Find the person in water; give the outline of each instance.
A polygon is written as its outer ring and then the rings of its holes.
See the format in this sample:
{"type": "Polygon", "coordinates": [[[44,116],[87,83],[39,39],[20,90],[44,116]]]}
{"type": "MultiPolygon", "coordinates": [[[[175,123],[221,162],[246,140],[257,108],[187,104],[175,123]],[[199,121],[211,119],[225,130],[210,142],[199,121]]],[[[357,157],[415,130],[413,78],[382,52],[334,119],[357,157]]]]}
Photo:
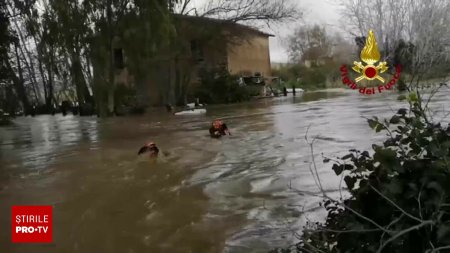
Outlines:
{"type": "Polygon", "coordinates": [[[219,120],[214,120],[216,121],[213,121],[212,125],[209,130],[210,134],[212,138],[219,138],[225,135],[231,135],[231,134],[226,124],[219,120]]]}
{"type": "Polygon", "coordinates": [[[159,152],[159,150],[155,143],[151,142],[144,145],[144,146],[140,148],[139,152],[138,150],[138,155],[144,154],[148,153],[150,157],[157,157],[159,152]]]}

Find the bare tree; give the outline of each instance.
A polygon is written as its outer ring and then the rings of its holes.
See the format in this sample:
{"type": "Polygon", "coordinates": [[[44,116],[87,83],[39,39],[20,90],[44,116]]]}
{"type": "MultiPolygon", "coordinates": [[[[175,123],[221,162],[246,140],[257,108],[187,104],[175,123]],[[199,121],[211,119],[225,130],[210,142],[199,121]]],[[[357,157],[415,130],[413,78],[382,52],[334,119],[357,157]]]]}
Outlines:
{"type": "Polygon", "coordinates": [[[194,2],[191,0],[183,0],[179,1],[173,6],[172,11],[175,13],[183,15],[194,15],[198,16],[197,9],[194,5],[194,2]]]}
{"type": "Polygon", "coordinates": [[[375,34],[383,52],[385,60],[393,60],[395,54],[400,42],[405,41],[411,43],[413,50],[399,53],[408,53],[412,55],[408,60],[408,65],[410,65],[410,82],[417,81],[426,73],[434,68],[443,66],[448,61],[449,55],[448,47],[450,44],[450,26],[446,25],[450,22],[450,2],[442,0],[431,0],[426,2],[417,0],[377,0],[373,1],[353,0],[341,0],[343,18],[348,21],[346,27],[350,33],[356,36],[366,36],[370,29],[374,30],[375,34]]]}
{"type": "MultiPolygon", "coordinates": [[[[392,60],[398,53],[398,45],[405,42],[411,44],[404,53],[409,55],[403,63],[409,65],[408,77],[410,94],[409,101],[416,118],[425,126],[433,128],[429,115],[428,104],[438,88],[433,89],[427,99],[421,97],[418,84],[427,80],[439,69],[443,74],[448,75],[447,71],[441,68],[447,65],[450,53],[449,34],[450,30],[449,21],[450,2],[442,0],[421,1],[417,0],[377,0],[373,1],[355,0],[343,0],[344,16],[349,22],[347,27],[355,37],[365,36],[369,29],[374,30],[387,58],[392,60]]],[[[363,220],[374,228],[369,230],[358,230],[332,231],[339,233],[371,233],[375,231],[382,231],[381,238],[377,239],[379,243],[376,253],[381,253],[396,241],[400,241],[406,235],[414,231],[428,227],[435,231],[439,224],[433,220],[434,214],[427,217],[423,216],[420,210],[416,216],[407,211],[397,199],[391,199],[373,185],[369,185],[370,189],[392,207],[397,214],[399,218],[393,216],[387,226],[383,225],[358,211],[353,209],[340,199],[333,198],[322,187],[314,158],[314,152],[313,147],[315,138],[311,141],[305,137],[311,148],[312,163],[311,172],[323,198],[344,209],[357,218],[363,220]],[[409,225],[398,229],[393,225],[404,218],[414,221],[409,225]]],[[[383,123],[376,120],[373,128],[385,130],[391,140],[398,137],[393,135],[388,120],[383,123]]],[[[445,245],[436,246],[430,241],[423,252],[443,252],[450,249],[450,245],[445,245]]],[[[410,145],[404,145],[400,140],[396,152],[410,156],[410,145]]],[[[421,204],[421,189],[416,197],[419,210],[423,208],[421,204]]],[[[422,150],[412,160],[417,161],[427,153],[422,150]]],[[[444,205],[438,204],[437,212],[441,212],[444,205]]],[[[400,162],[401,154],[394,157],[400,162]]],[[[405,138],[411,136],[406,131],[405,138]]],[[[421,148],[430,144],[420,144],[421,148]]],[[[439,139],[434,134],[432,138],[439,139]]],[[[446,161],[444,166],[449,167],[446,161]]],[[[358,169],[359,164],[353,168],[358,169]]]]}
{"type": "Polygon", "coordinates": [[[217,16],[217,17],[235,22],[249,21],[262,20],[268,23],[273,22],[281,22],[293,19],[298,18],[300,14],[295,4],[289,0],[216,0],[212,0],[206,7],[206,11],[201,15],[206,16],[217,16]]]}
{"type": "Polygon", "coordinates": [[[307,53],[314,53],[313,57],[327,56],[331,53],[332,45],[332,39],[330,35],[326,32],[325,28],[318,25],[302,25],[297,28],[293,34],[288,37],[288,45],[289,55],[292,62],[297,62],[307,53]]]}
{"type": "Polygon", "coordinates": [[[432,122],[432,116],[436,112],[431,112],[428,106],[433,97],[442,85],[435,87],[426,100],[420,91],[423,86],[428,87],[437,84],[447,83],[448,79],[450,56],[450,17],[450,2],[443,0],[431,0],[426,2],[418,0],[377,0],[373,2],[358,0],[342,0],[343,15],[349,22],[346,27],[350,30],[356,31],[363,36],[369,29],[373,29],[380,43],[385,60],[398,64],[403,65],[402,79],[406,82],[408,91],[414,92],[418,98],[418,104],[428,122],[432,122]],[[437,81],[436,77],[442,79],[437,81]]]}
{"type": "Polygon", "coordinates": [[[274,23],[280,23],[286,21],[295,19],[300,17],[301,13],[295,2],[291,0],[210,0],[202,7],[198,8],[194,6],[192,0],[182,0],[176,5],[175,12],[182,14],[186,14],[199,16],[216,18],[233,22],[242,22],[263,21],[267,24],[274,23]]]}

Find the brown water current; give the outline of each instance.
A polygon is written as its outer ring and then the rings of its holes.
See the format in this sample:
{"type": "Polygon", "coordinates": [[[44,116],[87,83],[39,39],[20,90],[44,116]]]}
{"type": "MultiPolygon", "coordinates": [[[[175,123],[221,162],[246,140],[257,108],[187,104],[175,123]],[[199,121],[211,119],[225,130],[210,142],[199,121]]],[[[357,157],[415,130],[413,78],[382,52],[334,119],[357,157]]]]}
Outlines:
{"type": "MultiPolygon", "coordinates": [[[[368,127],[364,117],[389,117],[406,103],[396,100],[397,94],[382,93],[368,97],[353,91],[337,90],[324,92],[306,93],[301,96],[266,99],[248,103],[208,107],[207,115],[189,116],[172,116],[163,111],[155,111],[142,116],[113,118],[102,120],[95,117],[53,116],[17,118],[13,126],[0,128],[0,252],[15,253],[59,252],[64,253],[139,253],[143,252],[198,253],[233,253],[266,252],[272,248],[291,245],[307,220],[323,220],[324,212],[319,206],[320,199],[311,195],[319,192],[310,173],[311,152],[304,135],[309,127],[309,138],[317,137],[314,147],[314,153],[322,184],[330,194],[339,195],[339,180],[331,169],[331,164],[322,164],[322,154],[332,157],[344,154],[351,148],[369,149],[372,143],[383,141],[384,133],[376,134],[368,127]],[[11,244],[11,205],[53,205],[53,244],[11,244]],[[233,135],[218,140],[208,137],[208,127],[213,118],[224,118],[233,135]],[[136,155],[138,150],[147,141],[154,141],[163,152],[156,162],[136,155]]],[[[447,88],[436,96],[433,106],[436,110],[435,121],[450,110],[449,92],[447,88]]]]}

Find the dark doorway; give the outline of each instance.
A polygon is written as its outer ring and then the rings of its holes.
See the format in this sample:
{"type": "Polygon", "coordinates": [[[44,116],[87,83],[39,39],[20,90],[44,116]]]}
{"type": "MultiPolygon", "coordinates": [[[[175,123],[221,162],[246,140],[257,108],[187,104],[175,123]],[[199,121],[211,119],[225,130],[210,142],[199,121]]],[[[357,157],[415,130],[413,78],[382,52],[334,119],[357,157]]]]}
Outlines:
{"type": "Polygon", "coordinates": [[[122,69],[124,68],[123,53],[121,48],[118,48],[114,49],[114,65],[116,69],[122,69]]]}

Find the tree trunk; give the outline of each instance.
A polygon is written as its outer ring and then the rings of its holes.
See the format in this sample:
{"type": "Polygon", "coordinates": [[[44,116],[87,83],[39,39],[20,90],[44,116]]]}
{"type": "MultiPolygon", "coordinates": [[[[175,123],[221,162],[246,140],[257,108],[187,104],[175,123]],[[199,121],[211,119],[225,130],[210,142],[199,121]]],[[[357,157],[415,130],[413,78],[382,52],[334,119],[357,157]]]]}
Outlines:
{"type": "Polygon", "coordinates": [[[110,36],[109,41],[109,48],[108,46],[109,52],[109,58],[108,79],[107,92],[108,110],[108,114],[109,116],[113,116],[115,111],[115,102],[114,100],[115,96],[115,92],[114,71],[114,60],[112,52],[113,51],[112,46],[112,39],[110,36]]]}
{"type": "Polygon", "coordinates": [[[186,64],[184,61],[176,60],[176,73],[177,77],[176,90],[177,103],[181,105],[184,105],[188,103],[187,98],[188,86],[190,82],[190,78],[191,66],[186,66],[186,64]]]}
{"type": "Polygon", "coordinates": [[[191,79],[191,78],[189,73],[184,73],[182,77],[181,86],[181,97],[184,102],[184,104],[186,104],[188,103],[187,99],[189,90],[188,90],[191,79]]]}
{"type": "Polygon", "coordinates": [[[177,105],[181,106],[185,105],[183,97],[182,82],[183,84],[183,70],[181,69],[181,65],[177,57],[176,56],[174,63],[175,72],[174,70],[175,77],[175,81],[174,86],[172,89],[174,90],[176,102],[177,105]]]}
{"type": "Polygon", "coordinates": [[[53,48],[50,48],[49,56],[49,60],[47,68],[48,82],[48,86],[47,84],[48,91],[45,98],[46,106],[48,110],[52,110],[53,108],[53,95],[54,97],[53,90],[53,75],[52,70],[54,61],[53,48]]]}
{"type": "Polygon", "coordinates": [[[93,80],[93,76],[91,68],[92,64],[91,66],[91,61],[89,57],[87,56],[85,56],[86,62],[85,71],[87,76],[88,82],[92,85],[93,80]]]}
{"type": "Polygon", "coordinates": [[[115,107],[114,100],[115,83],[114,82],[114,64],[113,45],[114,33],[113,35],[112,8],[112,0],[108,0],[107,9],[108,34],[108,47],[109,55],[108,82],[109,82],[107,95],[108,101],[108,111],[109,115],[113,115],[115,107]]]}
{"type": "Polygon", "coordinates": [[[178,106],[176,98],[176,93],[175,95],[176,89],[178,76],[177,74],[176,59],[172,60],[171,59],[169,66],[170,72],[169,76],[170,80],[168,89],[169,99],[170,103],[178,106]]]}
{"type": "Polygon", "coordinates": [[[72,56],[71,59],[71,69],[72,83],[73,85],[76,89],[77,100],[79,104],[80,104],[84,103],[84,96],[81,85],[79,83],[79,78],[77,72],[78,72],[77,69],[75,61],[76,61],[76,57],[72,56]]]}
{"type": "Polygon", "coordinates": [[[108,108],[108,115],[110,116],[114,115],[115,111],[114,91],[115,90],[111,87],[109,87],[107,92],[108,108]]]}
{"type": "Polygon", "coordinates": [[[106,72],[105,63],[108,61],[106,56],[107,50],[102,41],[100,37],[96,37],[92,45],[93,50],[90,53],[90,61],[92,65],[92,84],[93,93],[95,100],[95,106],[98,117],[107,117],[108,113],[107,96],[106,97],[107,90],[106,72]]]}
{"type": "Polygon", "coordinates": [[[32,56],[31,54],[23,43],[22,42],[23,47],[24,48],[20,47],[21,54],[23,55],[23,58],[30,77],[31,77],[30,80],[34,90],[35,90],[35,93],[37,93],[37,98],[40,102],[42,99],[42,95],[39,86],[37,82],[34,65],[32,56]],[[27,56],[25,54],[26,52],[27,56]]]}
{"type": "Polygon", "coordinates": [[[104,72],[103,64],[100,63],[94,59],[93,62],[93,91],[96,103],[97,116],[102,117],[107,117],[108,115],[108,108],[107,99],[106,95],[107,89],[104,78],[103,78],[105,73],[104,72]]]}
{"type": "Polygon", "coordinates": [[[78,101],[80,105],[86,103],[92,103],[92,98],[91,96],[85,80],[80,59],[76,52],[72,52],[71,61],[71,73],[73,84],[76,88],[76,90],[78,101]]]}
{"type": "Polygon", "coordinates": [[[17,69],[18,69],[19,77],[17,77],[13,70],[12,66],[11,66],[9,61],[5,61],[7,64],[8,72],[11,73],[11,77],[13,81],[14,87],[19,98],[22,103],[23,108],[25,115],[29,114],[31,109],[24,85],[23,79],[22,70],[18,53],[17,44],[14,45],[15,49],[15,52],[16,58],[18,62],[17,69]]]}
{"type": "MultiPolygon", "coordinates": [[[[42,61],[43,61],[42,54],[38,48],[38,59],[39,63],[38,64],[39,70],[42,80],[44,91],[45,102],[46,101],[47,101],[48,97],[52,95],[48,93],[47,81],[46,79],[42,61]]],[[[47,102],[45,103],[47,104],[47,102]]]]}
{"type": "MultiPolygon", "coordinates": [[[[18,22],[14,20],[15,30],[19,36],[20,40],[19,41],[19,48],[24,60],[25,66],[28,70],[29,75],[31,76],[30,80],[32,84],[36,98],[39,102],[41,99],[41,93],[37,84],[36,78],[35,75],[34,66],[31,53],[28,50],[25,44],[24,45],[25,40],[24,35],[23,37],[22,31],[17,23],[18,22]],[[27,57],[28,56],[29,61],[30,59],[30,63],[28,62],[27,57]],[[25,51],[27,54],[27,56],[25,55],[25,51]],[[22,47],[21,45],[23,45],[23,49],[22,47]]],[[[10,5],[10,8],[13,9],[13,5],[10,5]]],[[[16,52],[16,56],[18,55],[16,52]]]]}
{"type": "MultiPolygon", "coordinates": [[[[31,76],[30,80],[32,88],[34,88],[32,90],[35,96],[35,100],[38,102],[41,101],[41,96],[39,88],[36,84],[36,82],[33,75],[30,67],[28,63],[27,58],[23,50],[21,45],[23,40],[19,40],[18,43],[20,45],[15,45],[16,56],[18,64],[20,64],[21,57],[19,55],[21,55],[23,60],[24,60],[25,66],[28,70],[29,77],[31,76]],[[20,54],[19,53],[20,50],[20,54]]],[[[21,67],[20,74],[20,78],[22,82],[23,83],[24,83],[23,70],[21,67]]]]}

